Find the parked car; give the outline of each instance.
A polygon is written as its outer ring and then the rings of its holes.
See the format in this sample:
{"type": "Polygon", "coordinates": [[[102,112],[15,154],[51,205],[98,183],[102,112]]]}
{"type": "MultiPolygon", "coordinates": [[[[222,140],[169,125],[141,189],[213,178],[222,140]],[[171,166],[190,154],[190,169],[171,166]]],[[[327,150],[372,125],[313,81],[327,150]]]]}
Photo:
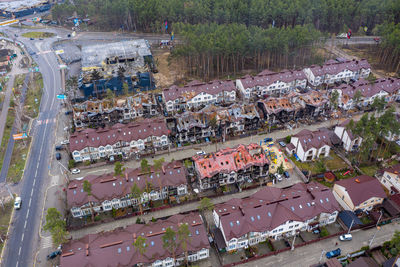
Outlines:
{"type": "Polygon", "coordinates": [[[72,112],[73,111],[69,110],[65,112],[65,116],[66,115],[72,114],[72,112]]]}
{"type": "Polygon", "coordinates": [[[55,146],[55,150],[58,151],[62,150],[63,148],[63,146],[61,145],[57,145],[59,146],[55,146]]]}
{"type": "Polygon", "coordinates": [[[30,40],[34,40],[35,39],[31,37],[30,40]]]}
{"type": "Polygon", "coordinates": [[[56,250],[58,251],[55,251],[51,253],[48,255],[47,256],[47,260],[54,259],[57,255],[61,255],[61,250],[56,250]]]}
{"type": "Polygon", "coordinates": [[[287,171],[286,171],[282,174],[286,177],[284,178],[290,178],[289,172],[287,171]]]}
{"type": "Polygon", "coordinates": [[[207,154],[203,151],[197,151],[196,154],[199,155],[204,155],[207,154]]]}
{"type": "Polygon", "coordinates": [[[339,247],[338,249],[330,251],[326,253],[326,256],[328,259],[342,255],[341,254],[341,250],[339,247]]]}
{"type": "Polygon", "coordinates": [[[264,141],[264,143],[273,142],[273,138],[265,138],[264,141]]]}
{"type": "Polygon", "coordinates": [[[285,147],[286,147],[286,146],[285,142],[281,141],[279,142],[280,146],[285,147]]]}
{"type": "Polygon", "coordinates": [[[278,174],[280,173],[275,173],[275,177],[278,181],[282,181],[282,175],[278,174]]]}
{"type": "Polygon", "coordinates": [[[57,160],[61,160],[61,153],[56,152],[58,153],[56,153],[56,158],[57,160]]]}
{"type": "Polygon", "coordinates": [[[315,229],[311,232],[313,232],[313,234],[319,234],[320,232],[320,230],[319,229],[315,229]]]}
{"type": "Polygon", "coordinates": [[[17,197],[15,198],[14,207],[17,211],[18,210],[20,209],[21,205],[22,202],[21,197],[17,197]]]}
{"type": "Polygon", "coordinates": [[[351,241],[352,239],[352,235],[350,234],[342,234],[344,235],[340,235],[339,238],[340,241],[351,241]]]}
{"type": "Polygon", "coordinates": [[[80,170],[76,168],[75,168],[71,170],[71,174],[79,174],[80,172],[80,170]]]}
{"type": "Polygon", "coordinates": [[[43,40],[43,38],[39,38],[39,40],[43,40]]]}
{"type": "Polygon", "coordinates": [[[62,142],[61,140],[61,145],[65,145],[69,144],[69,140],[63,140],[62,142]]]}

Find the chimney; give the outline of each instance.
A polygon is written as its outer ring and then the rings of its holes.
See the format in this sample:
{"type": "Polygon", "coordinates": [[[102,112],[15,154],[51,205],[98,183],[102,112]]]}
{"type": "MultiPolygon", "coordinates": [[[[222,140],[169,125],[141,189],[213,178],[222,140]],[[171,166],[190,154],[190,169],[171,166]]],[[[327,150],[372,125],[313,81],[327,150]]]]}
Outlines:
{"type": "Polygon", "coordinates": [[[133,233],[133,240],[135,243],[136,239],[136,233],[133,233]]]}
{"type": "Polygon", "coordinates": [[[242,214],[242,216],[245,216],[245,212],[242,206],[243,205],[239,205],[239,208],[242,214]]]}
{"type": "Polygon", "coordinates": [[[360,183],[360,180],[359,179],[355,179],[355,182],[360,183]]]}
{"type": "Polygon", "coordinates": [[[162,170],[164,175],[166,173],[165,168],[164,164],[163,166],[162,164],[162,170]]]}
{"type": "Polygon", "coordinates": [[[89,244],[86,244],[86,256],[89,256],[89,244]]]}
{"type": "Polygon", "coordinates": [[[86,133],[86,138],[88,138],[88,133],[86,133]]]}
{"type": "Polygon", "coordinates": [[[125,175],[126,182],[128,182],[129,178],[128,180],[128,172],[126,170],[125,175]]]}

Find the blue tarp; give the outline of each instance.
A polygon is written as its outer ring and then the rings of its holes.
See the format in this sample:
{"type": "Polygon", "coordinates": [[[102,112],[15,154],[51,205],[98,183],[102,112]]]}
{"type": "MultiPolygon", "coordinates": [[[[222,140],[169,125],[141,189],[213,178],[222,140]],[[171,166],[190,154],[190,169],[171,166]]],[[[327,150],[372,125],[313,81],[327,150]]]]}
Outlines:
{"type": "Polygon", "coordinates": [[[353,228],[358,225],[363,225],[363,224],[359,218],[355,215],[355,213],[349,210],[340,211],[338,216],[346,226],[348,229],[352,223],[353,219],[354,221],[352,227],[353,228]]]}

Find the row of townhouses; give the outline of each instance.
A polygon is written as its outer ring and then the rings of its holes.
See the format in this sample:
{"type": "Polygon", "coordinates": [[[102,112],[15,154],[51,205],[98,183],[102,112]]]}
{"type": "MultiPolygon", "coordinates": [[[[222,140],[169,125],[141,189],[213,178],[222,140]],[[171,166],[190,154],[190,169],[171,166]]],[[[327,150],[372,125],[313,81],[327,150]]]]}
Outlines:
{"type": "Polygon", "coordinates": [[[75,162],[79,162],[111,157],[115,155],[120,155],[124,157],[129,157],[143,151],[153,152],[164,149],[168,149],[170,143],[168,138],[170,131],[168,130],[164,119],[142,119],[144,120],[132,122],[127,124],[122,124],[118,123],[110,127],[98,129],[93,129],[89,128],[81,131],[77,131],[70,136],[69,149],[75,162]]]}
{"type": "Polygon", "coordinates": [[[81,266],[95,266],[99,267],[114,266],[140,266],[163,267],[178,266],[186,261],[185,254],[189,263],[191,263],[208,258],[210,246],[205,228],[204,223],[199,213],[182,214],[174,215],[166,219],[146,224],[133,224],[126,227],[109,232],[105,232],[87,235],[82,238],[71,241],[63,245],[62,253],[60,257],[60,267],[81,266]],[[169,228],[176,232],[182,224],[188,225],[189,235],[186,251],[182,249],[181,241],[176,236],[176,247],[173,252],[164,246],[163,237],[167,229],[169,228]],[[134,244],[139,237],[143,239],[146,248],[142,253],[134,244]]]}
{"type": "Polygon", "coordinates": [[[93,211],[97,213],[128,207],[139,207],[145,210],[149,208],[150,201],[178,199],[188,193],[187,184],[187,171],[180,161],[176,161],[169,163],[163,163],[160,170],[155,170],[153,166],[149,171],[144,172],[140,169],[126,169],[122,175],[115,175],[111,173],[100,175],[89,175],[83,178],[73,180],[69,183],[67,191],[67,204],[73,217],[80,217],[90,215],[93,211]],[[84,181],[88,181],[91,185],[91,195],[88,195],[83,189],[84,181]],[[132,194],[132,188],[135,184],[141,191],[140,197],[132,194]]]}
{"type": "Polygon", "coordinates": [[[235,198],[221,204],[217,204],[214,209],[213,214],[215,224],[222,233],[227,252],[248,247],[267,240],[268,239],[277,239],[294,235],[300,231],[304,231],[323,226],[335,222],[339,211],[339,206],[330,189],[322,185],[315,182],[308,183],[310,184],[299,183],[292,186],[293,187],[283,189],[271,187],[266,187],[246,198],[239,199],[235,198]]]}
{"type": "Polygon", "coordinates": [[[154,95],[150,93],[146,94],[141,93],[133,96],[128,96],[111,99],[106,99],[94,101],[89,100],[82,103],[77,103],[73,105],[73,120],[76,129],[81,129],[89,127],[94,128],[104,127],[110,124],[128,122],[139,117],[150,117],[158,115],[159,111],[154,95]]]}
{"type": "Polygon", "coordinates": [[[336,89],[339,95],[338,103],[341,108],[345,110],[349,110],[354,108],[357,106],[361,107],[365,107],[371,105],[376,98],[384,98],[388,102],[400,100],[400,79],[394,78],[380,78],[373,82],[361,79],[356,82],[352,84],[343,84],[336,89]],[[353,98],[358,90],[360,93],[360,98],[356,104],[357,100],[353,98]]]}

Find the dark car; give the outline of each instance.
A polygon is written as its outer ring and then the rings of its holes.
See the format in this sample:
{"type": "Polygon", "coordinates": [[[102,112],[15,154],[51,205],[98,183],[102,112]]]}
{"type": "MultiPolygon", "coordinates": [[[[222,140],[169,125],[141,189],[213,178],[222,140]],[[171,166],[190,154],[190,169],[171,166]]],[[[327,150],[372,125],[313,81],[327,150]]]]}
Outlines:
{"type": "MultiPolygon", "coordinates": [[[[56,147],[55,145],[55,150],[58,151],[62,150],[63,148],[63,146],[61,145],[57,145],[56,147]]],[[[57,156],[57,155],[56,154],[56,156],[57,156]]]]}
{"type": "Polygon", "coordinates": [[[56,250],[58,251],[55,251],[51,253],[48,255],[47,256],[47,260],[54,259],[56,256],[61,255],[61,250],[56,250]]]}
{"type": "Polygon", "coordinates": [[[61,153],[56,153],[56,158],[57,160],[61,160],[61,153]]]}
{"type": "Polygon", "coordinates": [[[45,40],[43,38],[39,38],[39,40],[45,40]]]}
{"type": "Polygon", "coordinates": [[[272,142],[274,140],[271,138],[265,138],[264,141],[264,143],[272,142]]]}
{"type": "Polygon", "coordinates": [[[66,115],[72,114],[72,112],[73,111],[69,110],[65,112],[65,116],[66,115]]]}
{"type": "Polygon", "coordinates": [[[284,242],[286,246],[287,247],[291,247],[290,243],[286,240],[284,240],[284,242]]]}
{"type": "Polygon", "coordinates": [[[338,249],[330,251],[326,253],[326,256],[328,259],[342,255],[341,254],[341,250],[339,247],[338,249]]]}
{"type": "Polygon", "coordinates": [[[30,40],[34,40],[35,39],[31,37],[30,40]]]}
{"type": "Polygon", "coordinates": [[[290,178],[290,176],[288,171],[284,171],[283,176],[284,174],[285,178],[290,178]]]}
{"type": "Polygon", "coordinates": [[[70,38],[71,36],[71,34],[68,34],[67,37],[70,38]]]}

